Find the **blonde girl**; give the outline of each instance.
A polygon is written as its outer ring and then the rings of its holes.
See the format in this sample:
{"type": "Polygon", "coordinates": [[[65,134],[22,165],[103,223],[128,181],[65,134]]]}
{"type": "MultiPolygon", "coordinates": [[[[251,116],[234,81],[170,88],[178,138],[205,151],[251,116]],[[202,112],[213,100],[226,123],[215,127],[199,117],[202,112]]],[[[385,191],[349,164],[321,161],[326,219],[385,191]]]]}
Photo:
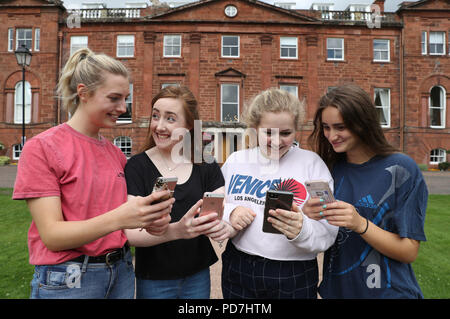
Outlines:
{"type": "Polygon", "coordinates": [[[334,241],[338,228],[323,221],[315,221],[303,215],[300,208],[308,196],[305,187],[305,181],[321,179],[327,181],[332,187],[332,178],[324,162],[314,153],[300,148],[294,145],[295,136],[303,119],[303,105],[297,98],[282,90],[274,88],[262,92],[254,98],[242,116],[248,127],[257,133],[256,146],[233,153],[223,165],[222,170],[225,180],[225,220],[229,215],[229,220],[234,229],[225,251],[222,256],[222,290],[224,298],[316,298],[318,280],[317,253],[326,250],[334,241]],[[280,233],[268,233],[263,231],[265,195],[269,188],[294,192],[294,201],[291,210],[270,210],[271,217],[267,219],[280,233]]]}
{"type": "Polygon", "coordinates": [[[119,115],[125,112],[125,100],[129,94],[129,74],[123,64],[104,54],[97,54],[86,48],[75,52],[69,59],[63,70],[58,86],[58,92],[71,116],[68,122],[51,128],[27,141],[20,158],[13,198],[26,200],[32,219],[28,235],[30,263],[36,266],[32,284],[31,298],[134,298],[134,274],[129,247],[123,229],[150,227],[153,222],[169,212],[173,199],[151,206],[153,201],[165,195],[164,191],[145,197],[139,197],[127,202],[126,184],[123,169],[127,160],[120,150],[99,134],[99,129],[113,127],[119,115]]]}

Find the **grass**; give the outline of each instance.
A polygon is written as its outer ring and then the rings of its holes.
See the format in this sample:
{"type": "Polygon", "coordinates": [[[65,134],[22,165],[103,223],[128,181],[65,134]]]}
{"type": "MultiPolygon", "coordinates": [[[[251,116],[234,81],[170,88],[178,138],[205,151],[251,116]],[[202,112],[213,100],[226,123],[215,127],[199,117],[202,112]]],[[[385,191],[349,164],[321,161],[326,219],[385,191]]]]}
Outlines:
{"type": "Polygon", "coordinates": [[[425,233],[427,237],[427,241],[421,243],[418,257],[413,265],[416,276],[425,298],[450,298],[450,255],[447,250],[450,246],[450,236],[448,232],[450,224],[450,195],[430,195],[429,198],[426,218],[425,223],[425,233]]]}
{"type": "Polygon", "coordinates": [[[0,260],[0,272],[2,276],[0,280],[0,298],[29,298],[30,290],[30,284],[34,268],[28,261],[27,233],[31,220],[25,201],[15,201],[11,200],[12,189],[0,189],[0,245],[1,249],[0,260]]]}
{"type": "MultiPolygon", "coordinates": [[[[27,233],[31,220],[25,201],[15,201],[11,200],[12,189],[0,189],[0,243],[1,247],[0,262],[0,273],[2,277],[0,281],[0,299],[29,298],[30,292],[30,283],[33,273],[33,266],[28,264],[27,233]]],[[[427,242],[421,243],[418,257],[413,266],[416,276],[425,298],[450,298],[450,256],[447,251],[450,246],[450,236],[448,232],[450,221],[450,195],[430,195],[428,205],[425,227],[427,242]]]]}

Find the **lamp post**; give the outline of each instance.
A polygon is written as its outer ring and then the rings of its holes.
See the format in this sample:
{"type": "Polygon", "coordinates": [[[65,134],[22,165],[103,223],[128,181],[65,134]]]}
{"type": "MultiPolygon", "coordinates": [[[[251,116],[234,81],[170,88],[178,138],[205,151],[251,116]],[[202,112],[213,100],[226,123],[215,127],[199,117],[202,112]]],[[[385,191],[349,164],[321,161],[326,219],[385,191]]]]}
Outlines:
{"type": "Polygon", "coordinates": [[[28,48],[23,44],[15,51],[15,55],[17,60],[18,65],[22,67],[22,138],[21,145],[23,149],[23,147],[26,139],[25,134],[25,67],[29,66],[31,62],[31,59],[32,55],[28,48]]]}

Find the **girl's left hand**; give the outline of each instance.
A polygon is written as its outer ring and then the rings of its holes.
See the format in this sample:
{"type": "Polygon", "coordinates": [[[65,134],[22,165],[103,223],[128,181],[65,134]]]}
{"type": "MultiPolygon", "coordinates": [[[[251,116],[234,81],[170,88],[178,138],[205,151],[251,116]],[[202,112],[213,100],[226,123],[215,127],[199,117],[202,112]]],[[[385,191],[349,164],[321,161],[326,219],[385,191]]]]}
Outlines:
{"type": "Polygon", "coordinates": [[[336,201],[322,206],[323,217],[327,220],[329,224],[341,227],[344,227],[355,232],[360,233],[364,231],[367,222],[365,218],[360,215],[354,206],[348,203],[341,201],[336,201]]]}
{"type": "Polygon", "coordinates": [[[273,224],[273,227],[280,231],[289,239],[293,239],[297,237],[300,232],[302,228],[303,222],[303,216],[298,207],[293,202],[292,207],[292,211],[282,210],[284,209],[269,210],[269,214],[277,218],[268,217],[268,221],[273,224]]]}

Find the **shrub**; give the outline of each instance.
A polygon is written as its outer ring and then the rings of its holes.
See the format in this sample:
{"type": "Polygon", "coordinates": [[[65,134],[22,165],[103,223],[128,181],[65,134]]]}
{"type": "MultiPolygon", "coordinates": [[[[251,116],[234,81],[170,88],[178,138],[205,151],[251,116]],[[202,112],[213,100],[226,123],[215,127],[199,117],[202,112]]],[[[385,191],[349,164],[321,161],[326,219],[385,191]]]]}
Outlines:
{"type": "Polygon", "coordinates": [[[0,166],[6,165],[10,163],[10,158],[7,156],[0,156],[0,166]]]}
{"type": "Polygon", "coordinates": [[[450,163],[448,162],[442,162],[438,164],[438,166],[439,170],[445,171],[450,167],[450,163]]]}

